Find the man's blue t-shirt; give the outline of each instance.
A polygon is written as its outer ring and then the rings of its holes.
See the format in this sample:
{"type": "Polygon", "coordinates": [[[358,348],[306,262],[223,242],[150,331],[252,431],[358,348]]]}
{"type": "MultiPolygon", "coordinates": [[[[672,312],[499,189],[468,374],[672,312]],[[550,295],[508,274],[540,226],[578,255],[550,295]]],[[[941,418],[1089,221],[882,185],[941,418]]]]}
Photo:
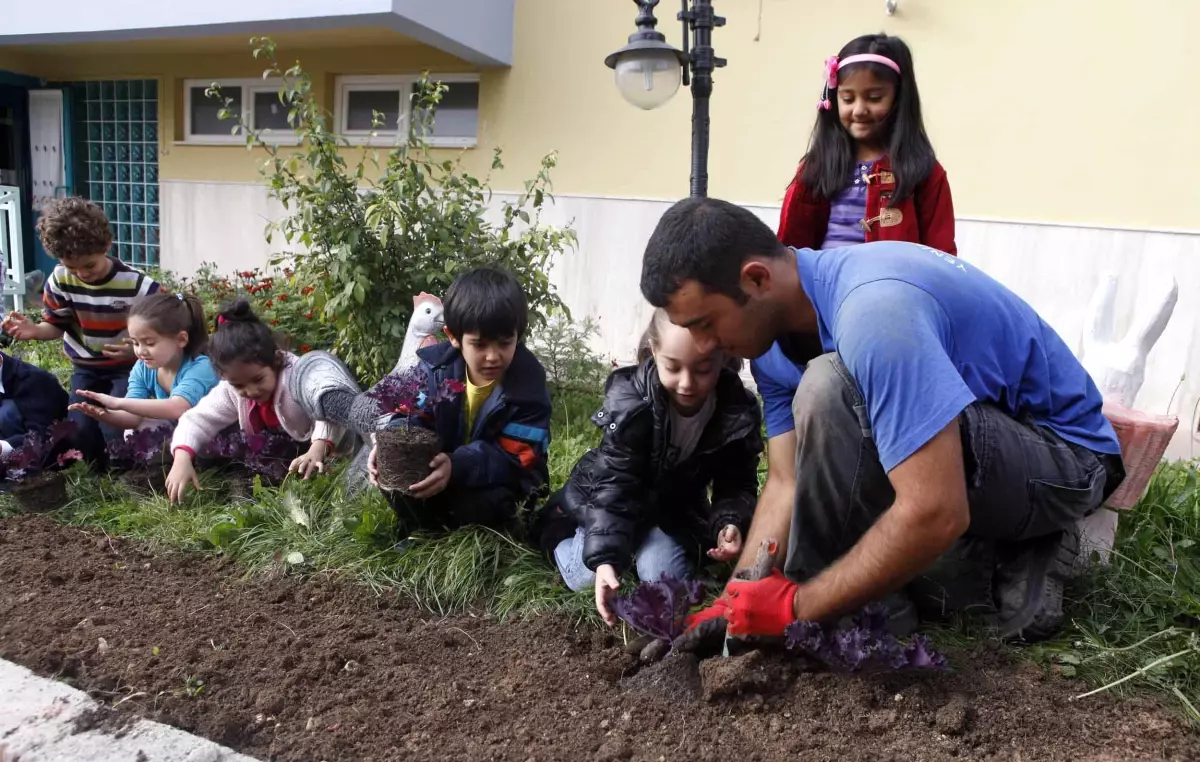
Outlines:
{"type": "Polygon", "coordinates": [[[183,359],[178,371],[172,389],[168,394],[158,382],[157,371],[148,367],[140,359],[136,363],[130,373],[126,398],[164,400],[173,397],[182,397],[193,407],[219,383],[219,379],[208,358],[205,354],[183,359]]]}
{"type": "MultiPolygon", "coordinates": [[[[822,251],[796,250],[799,277],[817,313],[820,341],[825,351],[836,351],[856,381],[866,403],[874,437],[884,469],[889,472],[936,435],[974,401],[993,403],[1015,417],[1026,414],[1064,439],[1100,453],[1120,454],[1115,432],[1102,413],[1102,398],[1093,381],[1058,334],[1022,299],[969,263],[922,245],[900,242],[880,242],[822,251]]],[[[766,424],[782,433],[792,428],[790,406],[800,372],[793,361],[794,376],[779,373],[781,360],[787,360],[788,337],[784,337],[756,362],[755,378],[764,397],[764,409],[777,415],[766,424]]]]}

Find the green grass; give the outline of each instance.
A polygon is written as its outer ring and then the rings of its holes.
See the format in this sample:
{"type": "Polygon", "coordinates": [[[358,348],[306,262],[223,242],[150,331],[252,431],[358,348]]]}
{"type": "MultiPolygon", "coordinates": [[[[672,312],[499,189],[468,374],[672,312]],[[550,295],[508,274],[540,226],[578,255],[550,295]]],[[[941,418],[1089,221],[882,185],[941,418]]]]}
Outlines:
{"type": "Polygon", "coordinates": [[[1200,558],[1195,542],[1200,541],[1200,474],[1195,463],[1162,464],[1138,507],[1122,513],[1111,563],[1084,577],[1068,591],[1068,626],[1058,641],[1031,648],[1031,655],[1096,688],[1120,692],[1149,688],[1176,701],[1193,722],[1200,724],[1200,558]]]}
{"type": "MultiPolygon", "coordinates": [[[[233,557],[249,575],[271,572],[336,578],[362,584],[381,594],[407,596],[438,616],[467,611],[520,618],[551,611],[564,612],[580,621],[597,622],[590,592],[572,594],[538,552],[499,533],[476,526],[442,536],[413,536],[396,549],[393,515],[376,490],[348,498],[335,478],[324,477],[305,482],[290,480],[280,489],[259,489],[252,500],[232,502],[223,497],[219,477],[202,473],[203,491],[190,493],[183,506],[172,506],[163,498],[135,499],[116,481],[94,478],[79,467],[72,471],[72,501],[56,518],[164,547],[233,557]]],[[[1195,723],[1200,724],[1200,565],[1196,542],[1200,540],[1200,474],[1191,462],[1160,466],[1142,503],[1122,515],[1111,564],[1092,571],[1068,590],[1068,624],[1058,641],[1017,649],[1048,669],[1079,681],[1079,695],[1095,690],[1118,693],[1150,690],[1175,702],[1195,723]]],[[[561,484],[578,458],[599,439],[590,419],[599,401],[595,395],[566,391],[555,395],[550,468],[554,487],[561,484]]],[[[963,626],[935,634],[939,643],[961,643],[979,635],[979,629],[963,626]]],[[[38,361],[58,371],[58,344],[36,346],[38,361]]],[[[0,500],[0,514],[10,509],[0,500]]]]}
{"type": "MultiPolygon", "coordinates": [[[[376,489],[348,498],[335,474],[306,481],[289,478],[280,489],[256,488],[253,500],[229,500],[219,474],[201,473],[202,490],[190,492],[181,506],[173,506],[163,497],[137,498],[116,480],[91,476],[81,464],[70,471],[72,501],[55,515],[61,521],[143,541],[155,546],[228,556],[237,560],[248,575],[279,571],[300,575],[320,575],[361,583],[380,593],[405,595],[440,616],[470,610],[506,617],[525,617],[551,611],[564,611],[580,618],[594,617],[591,592],[574,594],[561,583],[556,571],[536,550],[495,531],[473,526],[440,536],[414,535],[396,547],[394,515],[376,489]]],[[[599,437],[589,418],[598,402],[595,395],[565,393],[555,396],[551,465],[557,486],[573,464],[599,437]]],[[[0,515],[14,511],[7,497],[0,501],[0,515]]]]}

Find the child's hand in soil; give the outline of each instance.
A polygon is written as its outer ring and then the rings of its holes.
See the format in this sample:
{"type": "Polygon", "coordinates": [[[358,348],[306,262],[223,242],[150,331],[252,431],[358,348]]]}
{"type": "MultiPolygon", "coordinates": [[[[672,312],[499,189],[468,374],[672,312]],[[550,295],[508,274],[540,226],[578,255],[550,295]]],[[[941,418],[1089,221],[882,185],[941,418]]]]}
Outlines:
{"type": "Polygon", "coordinates": [[[77,395],[97,404],[98,406],[114,411],[121,410],[124,400],[123,396],[122,398],[87,390],[75,390],[77,395]]]}
{"type": "Polygon", "coordinates": [[[619,588],[620,584],[614,567],[610,564],[602,564],[595,571],[595,600],[597,611],[608,626],[616,626],[617,618],[610,606],[609,602],[611,598],[619,588]]]}
{"type": "Polygon", "coordinates": [[[173,503],[181,502],[188,487],[189,483],[197,489],[201,488],[192,463],[191,457],[185,450],[176,450],[174,462],[166,480],[166,487],[169,499],[173,503]]]}
{"type": "Polygon", "coordinates": [[[418,482],[410,487],[412,495],[419,499],[428,499],[444,491],[449,484],[451,475],[452,463],[450,457],[444,453],[438,453],[430,463],[432,473],[422,481],[418,482]]]}
{"type": "Polygon", "coordinates": [[[98,421],[103,421],[108,411],[96,405],[85,402],[79,402],[68,405],[68,410],[81,412],[90,417],[98,421]]]}
{"type": "Polygon", "coordinates": [[[727,525],[720,533],[716,547],[708,551],[708,556],[720,562],[734,560],[740,556],[742,549],[742,534],[736,525],[727,525]]]}
{"type": "Polygon", "coordinates": [[[36,338],[36,325],[26,316],[20,313],[13,311],[4,320],[2,324],[3,330],[17,340],[32,340],[36,338]]]}
{"type": "Polygon", "coordinates": [[[321,440],[314,441],[307,452],[293,460],[289,467],[289,473],[300,473],[303,479],[307,479],[313,472],[324,473],[325,469],[324,461],[327,443],[321,440]]]}

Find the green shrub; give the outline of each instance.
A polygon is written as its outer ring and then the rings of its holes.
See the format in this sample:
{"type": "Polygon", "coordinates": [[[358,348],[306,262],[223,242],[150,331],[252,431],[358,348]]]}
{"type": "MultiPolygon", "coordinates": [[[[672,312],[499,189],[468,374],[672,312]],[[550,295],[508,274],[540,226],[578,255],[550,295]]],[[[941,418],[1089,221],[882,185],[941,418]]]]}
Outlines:
{"type": "MultiPolygon", "coordinates": [[[[541,224],[539,215],[550,194],[550,171],[556,164],[554,153],[546,156],[516,203],[501,203],[499,224],[488,222],[489,185],[463,171],[458,160],[436,160],[427,141],[445,86],[422,77],[414,89],[411,119],[404,140],[384,153],[366,148],[352,165],[345,157],[358,151],[329,129],[331,116],[312,95],[312,77],[297,64],[281,71],[273,42],[263,37],[252,40],[255,56],[269,63],[264,75],[283,78],[278,99],[289,109],[288,120],[301,139],[300,148],[285,150],[266,142],[225,103],[222,116],[238,120],[249,146],[261,147],[267,154],[262,170],[272,197],[282,202],[287,216],[266,228],[269,240],[279,236],[296,250],[281,255],[273,264],[294,267],[290,288],[310,286],[314,289],[303,296],[306,308],[331,327],[335,352],[366,378],[378,378],[394,365],[411,313],[413,296],[423,290],[440,296],[461,271],[486,264],[507,268],[520,280],[529,298],[535,326],[543,324],[547,310],[564,308],[547,275],[554,257],[575,244],[575,233],[541,224]]],[[[492,169],[502,167],[499,150],[495,151],[492,169]]],[[[220,98],[219,86],[213,85],[208,94],[220,98]]]]}

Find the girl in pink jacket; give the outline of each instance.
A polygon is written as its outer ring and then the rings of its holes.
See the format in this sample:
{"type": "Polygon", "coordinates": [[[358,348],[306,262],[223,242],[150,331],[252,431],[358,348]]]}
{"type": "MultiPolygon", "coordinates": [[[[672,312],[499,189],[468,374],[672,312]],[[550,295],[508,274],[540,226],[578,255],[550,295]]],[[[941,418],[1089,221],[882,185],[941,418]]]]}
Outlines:
{"type": "Polygon", "coordinates": [[[331,369],[336,384],[357,387],[343,366],[325,352],[313,352],[301,358],[279,349],[272,331],[254,313],[246,301],[240,299],[218,316],[216,329],[209,341],[209,357],[222,381],[195,406],[180,417],[172,442],[173,465],[166,482],[168,495],[173,503],[181,500],[189,485],[199,487],[193,463],[196,456],[218,433],[236,422],[243,432],[283,431],[299,442],[311,442],[310,448],[291,463],[290,470],[304,475],[325,470],[325,463],[342,431],[320,419],[319,405],[311,404],[325,389],[307,390],[312,381],[329,383],[331,369]]]}

